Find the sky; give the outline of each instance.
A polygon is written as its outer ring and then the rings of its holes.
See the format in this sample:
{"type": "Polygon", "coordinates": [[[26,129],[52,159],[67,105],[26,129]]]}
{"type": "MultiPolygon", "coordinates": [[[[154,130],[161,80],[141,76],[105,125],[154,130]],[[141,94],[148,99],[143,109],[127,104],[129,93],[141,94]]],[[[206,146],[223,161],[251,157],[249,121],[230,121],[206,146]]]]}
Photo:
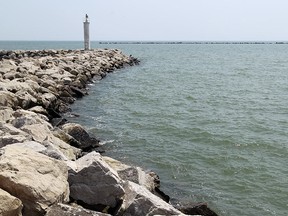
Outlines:
{"type": "Polygon", "coordinates": [[[92,41],[288,41],[288,0],[81,0],[0,0],[0,40],[57,40],[78,41],[83,40],[83,21],[86,13],[90,16],[90,37],[92,41]]]}

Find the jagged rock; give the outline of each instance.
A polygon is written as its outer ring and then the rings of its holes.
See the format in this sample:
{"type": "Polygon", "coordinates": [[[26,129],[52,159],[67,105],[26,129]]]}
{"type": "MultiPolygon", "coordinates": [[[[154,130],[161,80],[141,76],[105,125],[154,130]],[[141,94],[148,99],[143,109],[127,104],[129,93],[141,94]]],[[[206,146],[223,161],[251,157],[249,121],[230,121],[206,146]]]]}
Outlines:
{"type": "Polygon", "coordinates": [[[89,210],[85,209],[82,207],[77,205],[73,206],[59,203],[50,207],[49,208],[45,216],[73,216],[71,215],[80,216],[108,216],[111,214],[107,214],[99,212],[89,210]]]}
{"type": "Polygon", "coordinates": [[[153,194],[147,189],[143,186],[133,183],[135,182],[126,181],[124,185],[125,193],[125,195],[123,203],[120,210],[117,214],[118,215],[130,216],[139,215],[185,215],[176,209],[171,205],[164,201],[160,198],[153,194]]]}
{"type": "Polygon", "coordinates": [[[104,156],[103,158],[106,163],[113,168],[117,172],[121,179],[134,182],[145,187],[150,191],[154,191],[155,187],[159,187],[159,180],[156,175],[151,172],[145,172],[142,168],[134,166],[130,166],[123,163],[110,157],[104,156]]]}
{"type": "Polygon", "coordinates": [[[31,108],[30,107],[29,111],[39,114],[46,115],[44,116],[48,116],[48,113],[46,109],[45,109],[41,106],[35,106],[31,108]]]}
{"type": "Polygon", "coordinates": [[[44,214],[48,206],[58,202],[67,202],[69,198],[69,188],[67,180],[67,173],[68,175],[66,164],[60,161],[52,159],[44,155],[31,150],[30,149],[17,146],[6,146],[0,150],[0,187],[14,196],[20,199],[24,205],[23,214],[24,216],[28,215],[39,216],[44,214]]]}
{"type": "Polygon", "coordinates": [[[23,206],[21,200],[15,197],[10,195],[9,193],[5,191],[0,188],[0,201],[1,199],[0,206],[0,215],[3,216],[22,216],[22,211],[21,213],[23,206]]]}
{"type": "Polygon", "coordinates": [[[81,146],[76,146],[82,149],[92,148],[99,147],[99,140],[98,140],[95,138],[90,136],[86,130],[80,125],[75,123],[67,123],[63,125],[62,124],[61,128],[63,131],[67,133],[73,137],[80,143],[81,143],[81,146]]]}
{"type": "Polygon", "coordinates": [[[37,99],[33,96],[27,92],[22,90],[17,92],[14,94],[18,97],[19,105],[20,106],[24,109],[29,109],[29,108],[34,106],[37,105],[37,99]]]}
{"type": "Polygon", "coordinates": [[[42,125],[46,127],[50,130],[52,129],[52,125],[48,123],[48,119],[47,117],[40,114],[37,114],[33,112],[22,110],[18,110],[12,115],[16,118],[8,122],[17,128],[21,128],[24,126],[38,124],[42,125]]]}
{"type": "Polygon", "coordinates": [[[9,145],[15,143],[23,142],[27,140],[27,137],[22,135],[3,135],[5,136],[1,136],[0,139],[0,147],[5,147],[3,146],[9,145]]]}
{"type": "Polygon", "coordinates": [[[41,143],[45,142],[47,146],[48,145],[51,145],[63,153],[67,159],[72,160],[76,160],[76,159],[81,152],[81,150],[71,146],[53,135],[52,131],[45,125],[41,124],[34,124],[32,125],[24,125],[21,129],[33,137],[33,140],[38,142],[41,143]]]}
{"type": "Polygon", "coordinates": [[[16,95],[14,93],[6,91],[0,91],[0,106],[5,106],[10,107],[15,109],[18,105],[18,99],[16,95]]]}
{"type": "Polygon", "coordinates": [[[58,138],[72,146],[77,147],[77,148],[81,146],[81,143],[80,143],[74,138],[70,135],[59,128],[57,127],[52,130],[53,135],[58,138]]]}
{"type": "Polygon", "coordinates": [[[0,105],[0,122],[7,122],[7,121],[12,119],[14,118],[13,115],[14,112],[12,108],[8,107],[1,107],[0,105]]]}
{"type": "Polygon", "coordinates": [[[155,195],[159,197],[165,201],[168,202],[170,201],[170,197],[162,191],[160,189],[160,181],[159,177],[155,172],[149,171],[145,172],[142,168],[134,166],[129,166],[121,162],[111,158],[107,157],[103,157],[104,160],[115,170],[116,170],[121,179],[129,181],[136,183],[145,187],[155,195]]]}
{"type": "Polygon", "coordinates": [[[11,131],[6,131],[5,136],[0,138],[0,143],[3,142],[2,146],[9,144],[22,142],[33,139],[35,141],[42,144],[45,140],[45,145],[49,146],[48,150],[47,150],[46,154],[52,157],[63,160],[75,160],[81,152],[81,150],[69,145],[65,142],[54,136],[52,132],[53,128],[51,124],[48,122],[48,118],[44,115],[25,110],[18,110],[13,113],[14,120],[7,121],[17,128],[13,129],[19,128],[18,133],[12,133],[19,136],[11,136],[11,131]]]}
{"type": "MultiPolygon", "coordinates": [[[[20,125],[19,127],[23,126],[25,124],[33,124],[37,123],[46,125],[47,127],[51,129],[52,128],[51,124],[48,123],[49,119],[48,120],[47,116],[33,112],[27,110],[19,109],[20,110],[16,110],[13,114],[14,118],[17,119],[19,118],[19,121],[22,122],[20,125]],[[23,121],[25,122],[23,123],[22,121],[23,121]],[[32,119],[34,120],[31,120],[32,119]],[[35,123],[32,123],[33,122],[35,123]]],[[[17,122],[16,120],[15,122],[17,122]]]]}
{"type": "Polygon", "coordinates": [[[16,128],[12,125],[8,123],[0,122],[0,148],[10,144],[21,142],[23,142],[27,140],[31,140],[32,138],[31,136],[23,131],[16,128]]]}
{"type": "Polygon", "coordinates": [[[41,95],[41,104],[46,108],[53,106],[54,103],[56,102],[57,98],[54,94],[50,93],[43,93],[45,94],[41,95]]]}
{"type": "Polygon", "coordinates": [[[107,206],[113,208],[117,207],[121,202],[121,200],[124,195],[124,188],[120,185],[121,181],[116,171],[113,170],[102,158],[100,154],[95,152],[92,152],[75,161],[77,169],[73,168],[69,170],[69,175],[68,179],[70,187],[70,195],[73,199],[81,202],[89,206],[92,206],[95,210],[98,206],[101,208],[107,206]]]}

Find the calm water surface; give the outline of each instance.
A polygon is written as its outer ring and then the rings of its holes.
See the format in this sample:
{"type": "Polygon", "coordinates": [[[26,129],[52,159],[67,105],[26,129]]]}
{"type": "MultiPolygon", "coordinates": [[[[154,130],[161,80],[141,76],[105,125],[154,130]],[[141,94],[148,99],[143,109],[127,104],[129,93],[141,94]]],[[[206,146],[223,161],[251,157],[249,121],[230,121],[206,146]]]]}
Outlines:
{"type": "MultiPolygon", "coordinates": [[[[108,155],[126,162],[156,171],[160,175],[162,189],[175,199],[207,202],[212,209],[224,216],[247,215],[286,215],[288,208],[288,158],[287,154],[288,122],[288,45],[269,44],[265,45],[163,45],[100,45],[92,42],[93,47],[119,48],[127,54],[131,54],[142,60],[140,65],[123,69],[108,75],[105,79],[90,86],[90,95],[78,101],[72,106],[73,112],[80,114],[80,118],[70,119],[84,125],[94,134],[102,139],[106,146],[108,155]]],[[[23,42],[19,42],[24,49],[59,48],[82,48],[82,42],[49,42],[45,45],[34,42],[28,45],[23,42]]],[[[0,49],[10,49],[3,47],[5,42],[0,42],[0,49]]]]}

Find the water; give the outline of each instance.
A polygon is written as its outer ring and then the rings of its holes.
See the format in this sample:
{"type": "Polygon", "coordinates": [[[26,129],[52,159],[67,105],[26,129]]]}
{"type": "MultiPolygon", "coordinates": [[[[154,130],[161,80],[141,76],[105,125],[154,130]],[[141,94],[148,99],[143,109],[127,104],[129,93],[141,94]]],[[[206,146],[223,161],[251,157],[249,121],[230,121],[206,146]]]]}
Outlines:
{"type": "MultiPolygon", "coordinates": [[[[183,200],[191,200],[199,202],[207,202],[212,209],[224,216],[233,215],[285,215],[288,208],[287,196],[288,192],[288,158],[287,153],[288,121],[288,45],[267,44],[263,45],[216,44],[156,45],[146,44],[138,45],[134,44],[102,45],[92,42],[92,47],[119,48],[125,52],[139,58],[142,63],[138,66],[125,68],[108,75],[105,79],[89,86],[90,95],[76,102],[71,108],[82,117],[71,119],[86,126],[91,132],[106,142],[107,155],[157,172],[161,179],[161,188],[172,197],[183,200]]],[[[65,43],[47,42],[50,48],[81,48],[82,42],[67,42],[65,43]]],[[[19,42],[23,48],[32,47],[24,42],[19,42]]],[[[35,41],[32,49],[40,49],[35,41]]],[[[0,49],[7,43],[0,41],[0,49]]]]}

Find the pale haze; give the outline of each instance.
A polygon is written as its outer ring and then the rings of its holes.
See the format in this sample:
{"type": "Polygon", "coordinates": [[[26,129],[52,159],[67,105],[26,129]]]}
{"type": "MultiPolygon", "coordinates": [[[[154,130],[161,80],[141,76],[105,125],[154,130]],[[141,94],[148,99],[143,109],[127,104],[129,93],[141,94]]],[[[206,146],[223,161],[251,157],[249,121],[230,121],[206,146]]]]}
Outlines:
{"type": "Polygon", "coordinates": [[[47,1],[41,0],[0,0],[0,40],[83,40],[83,22],[86,12],[90,17],[90,36],[93,41],[119,41],[123,40],[136,41],[142,40],[147,41],[163,40],[168,41],[260,41],[288,41],[288,0],[282,0],[162,0],[86,0],[82,1],[76,0],[51,0],[47,1]]]}

